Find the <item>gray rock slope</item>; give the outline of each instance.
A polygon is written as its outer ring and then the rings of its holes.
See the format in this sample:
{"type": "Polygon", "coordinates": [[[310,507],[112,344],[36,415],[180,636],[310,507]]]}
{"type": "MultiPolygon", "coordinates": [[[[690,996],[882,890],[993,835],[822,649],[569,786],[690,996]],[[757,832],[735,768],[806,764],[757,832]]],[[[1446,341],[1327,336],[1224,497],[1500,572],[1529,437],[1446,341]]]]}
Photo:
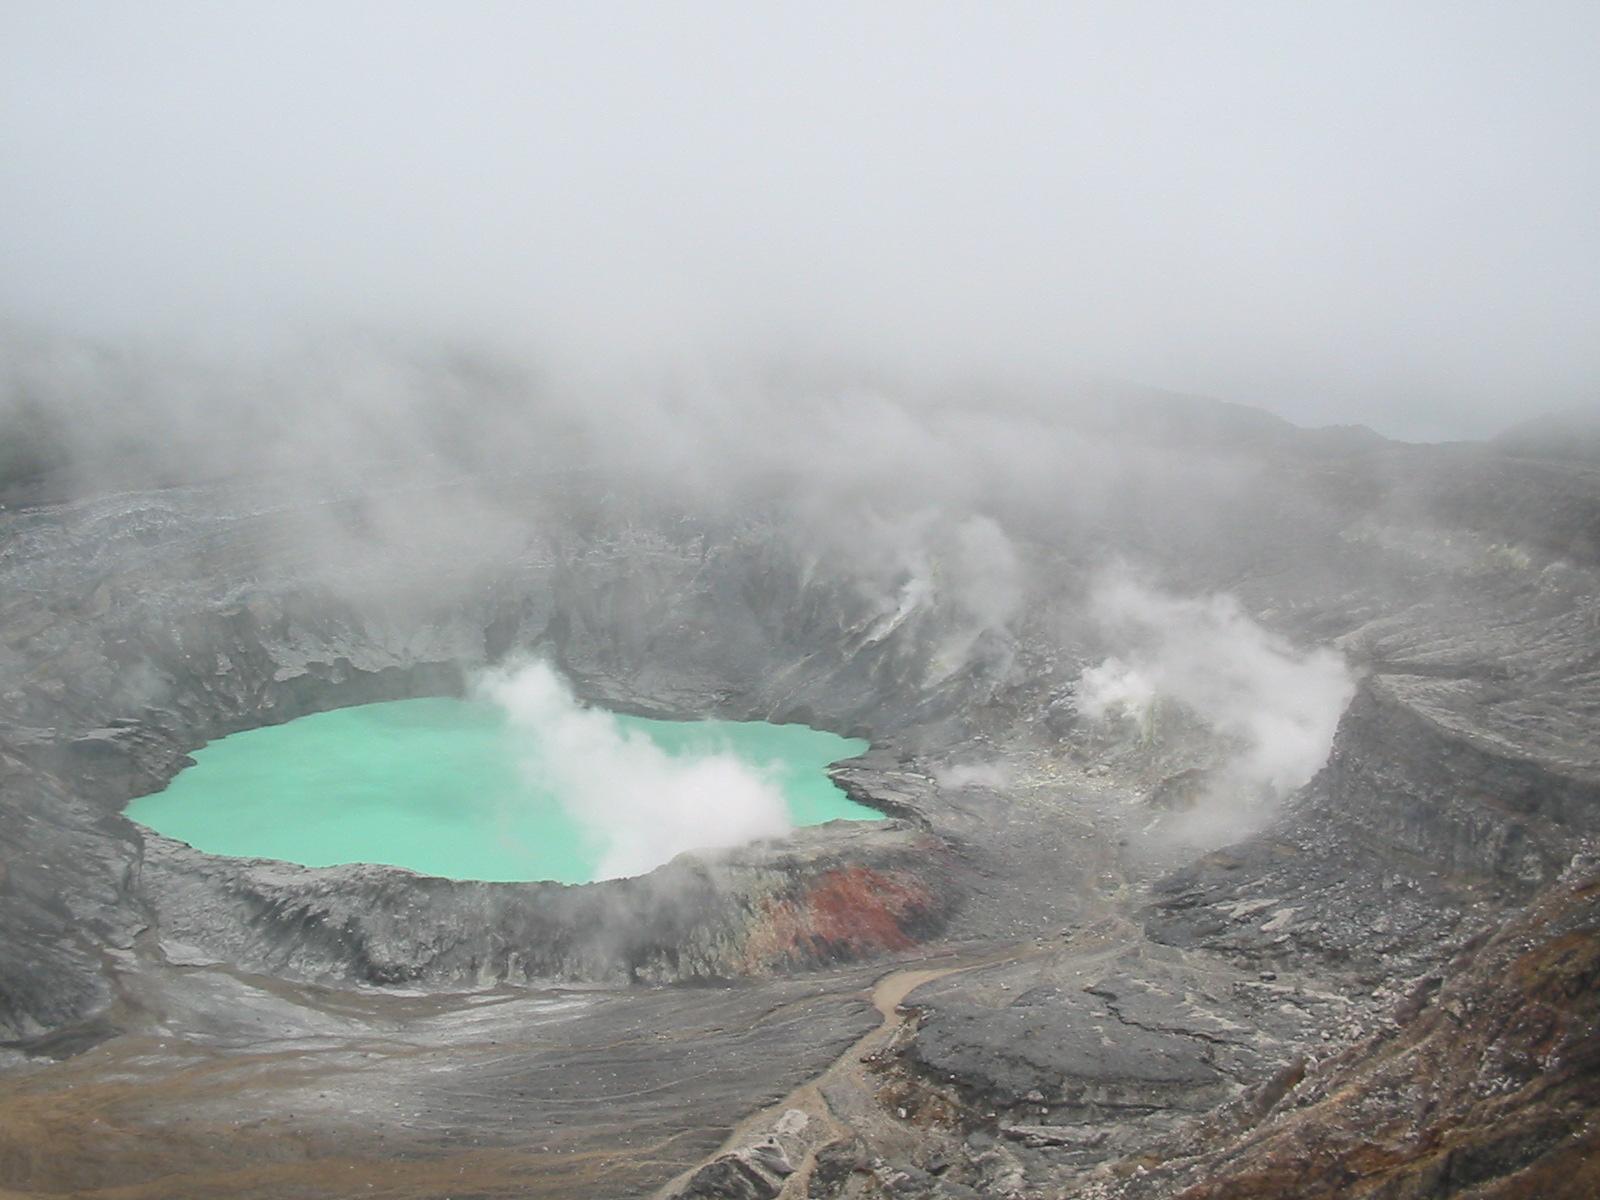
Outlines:
{"type": "MultiPolygon", "coordinates": [[[[1223,1151],[1295,1118],[1297,1096],[1329,1096],[1395,1024],[1463,988],[1490,1004],[1495,974],[1471,975],[1474,950],[1560,893],[1600,829],[1600,477],[1584,460],[1524,457],[1507,448],[1411,447],[1280,431],[1268,439],[1187,449],[1182,479],[1143,489],[1166,452],[1157,443],[1092,506],[993,496],[987,508],[1022,562],[1015,601],[996,616],[937,554],[923,575],[799,536],[781,501],[671,514],[583,475],[493,480],[494,512],[518,514],[492,555],[457,553],[422,513],[457,504],[463,481],[367,478],[336,493],[267,485],[173,488],[0,513],[0,1113],[0,1184],[26,1191],[124,1195],[348,1195],[346,1170],[394,1195],[447,1195],[458,1177],[485,1194],[642,1195],[678,1177],[684,1195],[902,1196],[1175,1194],[1206,1179],[1217,1196],[1249,1155],[1223,1151]],[[477,668],[530,654],[553,660],[591,701],[647,713],[799,720],[871,738],[875,749],[838,776],[886,820],[672,863],[640,879],[580,887],[456,883],[375,866],[314,870],[202,855],[123,819],[125,801],[162,785],[210,737],[332,706],[462,689],[477,668]],[[1180,717],[1137,737],[1094,728],[1075,709],[1074,681],[1111,648],[1084,603],[1094,571],[1121,557],[1183,594],[1229,591],[1257,621],[1301,646],[1335,645],[1360,676],[1325,769],[1247,837],[1207,850],[1147,835],[1228,748],[1180,717]],[[917,985],[860,1062],[875,1017],[860,990],[887,976],[917,985]],[[762,1160],[762,1113],[797,1107],[817,1134],[762,1160]],[[960,783],[951,765],[1004,764],[960,783]],[[89,1139],[84,1113],[119,1134],[89,1139]]],[[[1469,1176],[1510,1186],[1586,1134],[1552,1124],[1544,1151],[1469,1176]]],[[[1448,1172],[1412,1195],[1455,1195],[1448,1172]]]]}

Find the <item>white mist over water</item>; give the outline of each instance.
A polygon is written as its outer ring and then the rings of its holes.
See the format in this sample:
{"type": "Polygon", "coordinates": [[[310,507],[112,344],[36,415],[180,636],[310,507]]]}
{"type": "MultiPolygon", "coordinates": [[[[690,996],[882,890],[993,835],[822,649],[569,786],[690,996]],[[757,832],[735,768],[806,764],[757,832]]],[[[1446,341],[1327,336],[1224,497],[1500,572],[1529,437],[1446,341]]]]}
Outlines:
{"type": "Polygon", "coordinates": [[[545,782],[601,851],[596,879],[641,875],[687,850],[723,848],[786,834],[793,826],[780,785],[730,753],[684,757],[670,755],[644,735],[624,729],[611,714],[579,705],[565,681],[546,663],[536,662],[487,674],[479,683],[479,694],[503,708],[526,744],[525,770],[545,782]]]}
{"type": "Polygon", "coordinates": [[[1342,657],[1326,648],[1303,653],[1250,618],[1233,597],[1221,594],[1183,599],[1148,588],[1121,574],[1112,574],[1095,587],[1090,603],[1095,620],[1128,649],[1081,673],[1078,695],[1079,710],[1096,721],[1122,715],[1143,721],[1159,698],[1168,698],[1183,705],[1219,735],[1237,744],[1241,749],[1218,769],[1185,833],[1195,837],[1233,836],[1261,814],[1261,804],[1279,800],[1310,780],[1327,759],[1342,711],[1354,694],[1355,683],[1342,657]]]}

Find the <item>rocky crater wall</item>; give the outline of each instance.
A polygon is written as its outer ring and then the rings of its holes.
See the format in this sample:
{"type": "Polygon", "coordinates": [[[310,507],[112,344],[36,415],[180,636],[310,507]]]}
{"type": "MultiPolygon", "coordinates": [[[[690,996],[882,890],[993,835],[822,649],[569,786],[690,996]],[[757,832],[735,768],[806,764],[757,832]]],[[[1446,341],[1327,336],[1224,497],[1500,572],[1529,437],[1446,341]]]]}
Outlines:
{"type": "Polygon", "coordinates": [[[1528,888],[1553,879],[1570,861],[1575,839],[1591,830],[1600,814],[1600,781],[1586,778],[1582,767],[1537,759],[1471,725],[1462,716],[1483,703],[1478,682],[1391,675],[1367,679],[1345,715],[1326,771],[1327,803],[1345,817],[1354,836],[1409,852],[1438,870],[1465,875],[1486,875],[1528,888]]]}
{"type": "MultiPolygon", "coordinates": [[[[35,529],[37,545],[13,542],[9,572],[50,597],[41,620],[6,627],[6,653],[27,666],[0,702],[0,780],[5,784],[0,914],[7,952],[21,960],[0,974],[0,1039],[31,1037],[107,1004],[99,946],[126,953],[146,929],[180,961],[227,960],[251,969],[317,979],[440,985],[543,978],[635,982],[718,979],[806,968],[901,950],[938,930],[962,891],[951,861],[903,795],[904,780],[885,788],[885,808],[899,815],[878,825],[820,827],[783,842],[679,861],[644,878],[576,887],[453,882],[375,866],[310,870],[279,863],[209,857],[138,828],[119,815],[128,798],[161,788],[186,762],[187,752],[220,735],[333,707],[428,694],[459,694],[473,670],[497,659],[535,653],[557,662],[591,700],[654,715],[807,719],[849,732],[893,737],[889,695],[931,695],[907,674],[918,660],[891,634],[829,657],[814,647],[846,643],[850,624],[872,617],[783,582],[796,566],[770,547],[733,540],[711,553],[701,537],[674,540],[648,531],[536,551],[485,576],[453,582],[451,603],[376,602],[292,573],[273,580],[186,552],[168,563],[148,510],[99,515],[98,580],[86,595],[61,576],[82,568],[61,540],[83,535],[80,518],[35,529]],[[647,607],[673,636],[642,632],[632,617],[647,607]]],[[[874,803],[875,770],[858,762],[848,776],[853,796],[874,803]]],[[[170,514],[172,535],[190,536],[199,516],[170,514]]],[[[946,685],[948,712],[971,675],[946,685]]]]}

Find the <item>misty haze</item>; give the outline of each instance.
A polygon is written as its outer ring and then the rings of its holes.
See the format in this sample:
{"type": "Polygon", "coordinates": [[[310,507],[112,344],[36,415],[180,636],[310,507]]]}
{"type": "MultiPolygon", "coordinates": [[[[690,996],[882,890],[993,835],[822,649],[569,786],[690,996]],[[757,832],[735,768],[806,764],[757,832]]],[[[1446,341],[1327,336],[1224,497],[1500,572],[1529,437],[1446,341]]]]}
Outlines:
{"type": "Polygon", "coordinates": [[[1600,9],[1579,3],[803,5],[229,4],[0,0],[0,1194],[33,1197],[599,1197],[953,1200],[964,1198],[1592,1197],[1600,1186],[1600,565],[1600,9]]]}

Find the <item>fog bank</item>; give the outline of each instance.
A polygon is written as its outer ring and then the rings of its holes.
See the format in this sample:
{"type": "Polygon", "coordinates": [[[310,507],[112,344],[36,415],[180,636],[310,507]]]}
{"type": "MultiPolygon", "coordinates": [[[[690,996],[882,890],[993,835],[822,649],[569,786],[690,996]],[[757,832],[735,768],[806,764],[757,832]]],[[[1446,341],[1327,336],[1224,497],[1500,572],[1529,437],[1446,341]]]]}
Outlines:
{"type": "Polygon", "coordinates": [[[1600,9],[1585,3],[1290,6],[1252,3],[950,6],[930,3],[550,7],[492,2],[128,6],[66,1],[0,6],[0,315],[30,328],[250,354],[285,336],[379,330],[404,342],[434,340],[615,380],[632,371],[861,360],[893,370],[1019,376],[1036,385],[1074,372],[1259,404],[1305,424],[1365,422],[1392,436],[1486,435],[1524,413],[1594,401],[1600,381],[1600,169],[1592,132],[1600,123],[1600,9]]]}

